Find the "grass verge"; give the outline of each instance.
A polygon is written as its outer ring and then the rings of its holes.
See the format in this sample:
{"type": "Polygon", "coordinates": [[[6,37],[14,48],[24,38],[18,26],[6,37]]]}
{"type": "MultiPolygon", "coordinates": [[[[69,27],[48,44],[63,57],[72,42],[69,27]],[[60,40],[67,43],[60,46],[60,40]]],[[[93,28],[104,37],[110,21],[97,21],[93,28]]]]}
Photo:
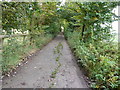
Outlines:
{"type": "Polygon", "coordinates": [[[26,37],[23,42],[19,42],[21,41],[20,39],[22,38],[15,38],[17,37],[13,38],[9,38],[7,41],[7,44],[3,45],[2,56],[2,74],[5,75],[10,71],[14,69],[15,69],[16,65],[18,65],[22,60],[23,62],[23,58],[27,56],[32,53],[33,53],[37,50],[40,49],[45,45],[51,40],[52,40],[53,36],[49,34],[45,36],[36,36],[33,38],[33,42],[34,43],[30,44],[30,40],[28,39],[31,37],[26,37]]]}

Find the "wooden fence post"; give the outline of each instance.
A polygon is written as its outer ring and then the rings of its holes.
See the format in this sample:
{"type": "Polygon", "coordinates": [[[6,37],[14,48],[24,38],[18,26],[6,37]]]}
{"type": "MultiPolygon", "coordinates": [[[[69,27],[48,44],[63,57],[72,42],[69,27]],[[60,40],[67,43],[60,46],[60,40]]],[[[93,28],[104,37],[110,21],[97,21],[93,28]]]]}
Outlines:
{"type": "Polygon", "coordinates": [[[23,35],[23,45],[24,43],[26,36],[27,35],[23,35]]]}
{"type": "Polygon", "coordinates": [[[0,38],[0,52],[2,49],[4,38],[0,38]]]}

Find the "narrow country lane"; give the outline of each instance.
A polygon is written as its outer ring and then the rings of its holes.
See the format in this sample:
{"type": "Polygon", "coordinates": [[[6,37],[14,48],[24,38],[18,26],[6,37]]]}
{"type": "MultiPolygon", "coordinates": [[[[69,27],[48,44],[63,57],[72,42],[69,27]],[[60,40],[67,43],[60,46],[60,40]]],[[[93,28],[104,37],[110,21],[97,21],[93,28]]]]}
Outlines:
{"type": "Polygon", "coordinates": [[[58,36],[41,50],[34,55],[29,61],[28,59],[28,63],[19,68],[18,69],[15,76],[7,77],[6,76],[3,80],[3,88],[88,88],[88,86],[86,82],[83,77],[83,75],[76,63],[74,57],[71,52],[69,47],[65,40],[63,35],[58,35],[58,36]],[[55,47],[59,45],[60,42],[63,47],[63,48],[61,51],[62,55],[60,55],[59,60],[59,68],[58,65],[58,60],[56,60],[57,53],[56,55],[54,52],[55,47]],[[52,74],[56,75],[53,77],[51,77],[51,73],[52,74]],[[57,70],[56,69],[56,67],[58,67],[57,70]],[[54,71],[56,70],[56,72],[54,71]]]}

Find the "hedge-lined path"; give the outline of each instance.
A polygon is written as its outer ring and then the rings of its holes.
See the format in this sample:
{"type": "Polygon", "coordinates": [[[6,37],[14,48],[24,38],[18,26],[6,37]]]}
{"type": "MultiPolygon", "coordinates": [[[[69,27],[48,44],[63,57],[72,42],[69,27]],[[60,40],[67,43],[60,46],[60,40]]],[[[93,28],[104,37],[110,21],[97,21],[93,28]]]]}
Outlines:
{"type": "Polygon", "coordinates": [[[74,57],[71,52],[69,47],[65,40],[63,35],[58,35],[58,36],[41,50],[39,51],[33,56],[28,60],[28,63],[19,68],[18,69],[15,76],[7,77],[6,76],[3,80],[3,88],[50,88],[48,87],[55,88],[87,88],[88,86],[86,82],[83,77],[83,75],[76,63],[74,57]],[[63,48],[61,51],[62,55],[60,57],[59,61],[61,65],[58,69],[58,70],[55,77],[53,79],[51,76],[52,72],[54,72],[56,67],[57,67],[56,56],[54,53],[54,51],[55,47],[60,43],[61,43],[63,47],[63,48]]]}

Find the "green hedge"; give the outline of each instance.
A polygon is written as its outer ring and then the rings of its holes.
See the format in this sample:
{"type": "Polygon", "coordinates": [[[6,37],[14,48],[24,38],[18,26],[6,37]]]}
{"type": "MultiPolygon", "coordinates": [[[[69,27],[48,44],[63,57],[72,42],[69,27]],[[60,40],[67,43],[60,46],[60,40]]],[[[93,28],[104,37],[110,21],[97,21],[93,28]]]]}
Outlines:
{"type": "Polygon", "coordinates": [[[78,59],[78,62],[82,64],[84,68],[88,71],[88,75],[92,82],[91,86],[94,88],[117,88],[120,83],[120,76],[119,78],[120,73],[118,72],[120,69],[118,66],[118,48],[117,44],[109,42],[93,42],[95,43],[87,42],[85,43],[79,40],[81,39],[79,39],[80,33],[78,32],[74,32],[72,33],[70,32],[66,34],[66,36],[68,40],[68,42],[71,48],[73,49],[74,53],[78,59]]]}

